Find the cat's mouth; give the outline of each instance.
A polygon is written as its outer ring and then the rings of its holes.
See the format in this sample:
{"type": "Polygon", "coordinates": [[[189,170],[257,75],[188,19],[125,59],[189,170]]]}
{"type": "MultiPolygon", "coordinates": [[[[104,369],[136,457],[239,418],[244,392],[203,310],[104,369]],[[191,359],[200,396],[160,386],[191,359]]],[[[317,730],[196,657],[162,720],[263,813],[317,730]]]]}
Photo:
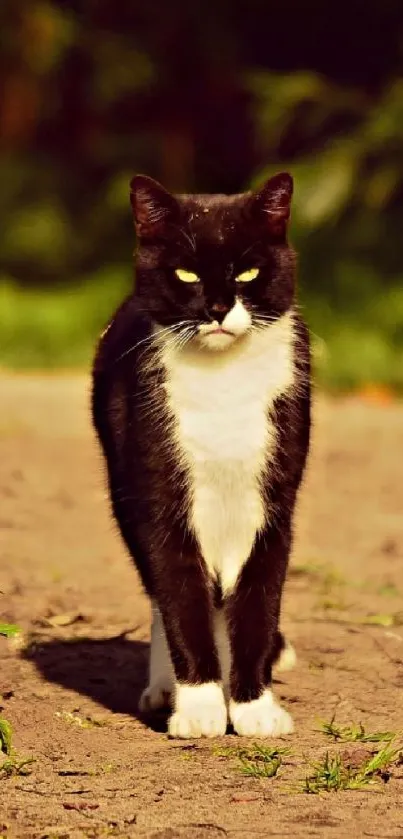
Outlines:
{"type": "Polygon", "coordinates": [[[203,324],[199,326],[197,337],[203,346],[210,350],[224,350],[233,344],[233,342],[238,338],[237,333],[217,324],[203,324]]]}
{"type": "Polygon", "coordinates": [[[217,335],[222,334],[227,335],[235,338],[235,334],[229,330],[222,327],[217,327],[212,329],[205,332],[204,334],[207,335],[217,335]]]}

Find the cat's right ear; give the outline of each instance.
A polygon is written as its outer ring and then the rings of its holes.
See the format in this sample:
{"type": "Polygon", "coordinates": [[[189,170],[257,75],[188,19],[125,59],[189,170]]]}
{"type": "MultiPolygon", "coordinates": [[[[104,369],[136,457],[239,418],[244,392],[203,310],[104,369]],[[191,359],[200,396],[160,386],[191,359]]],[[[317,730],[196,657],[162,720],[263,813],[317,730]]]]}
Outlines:
{"type": "Polygon", "coordinates": [[[142,238],[151,238],[163,234],[169,225],[175,223],[179,216],[179,206],[176,200],[161,184],[146,175],[135,175],[131,181],[130,186],[130,198],[137,235],[142,238]]]}
{"type": "Polygon", "coordinates": [[[290,174],[286,172],[282,172],[269,179],[258,192],[254,193],[252,200],[252,209],[256,217],[264,218],[267,229],[273,236],[281,238],[286,236],[287,225],[290,215],[290,209],[293,190],[293,180],[290,174]]]}

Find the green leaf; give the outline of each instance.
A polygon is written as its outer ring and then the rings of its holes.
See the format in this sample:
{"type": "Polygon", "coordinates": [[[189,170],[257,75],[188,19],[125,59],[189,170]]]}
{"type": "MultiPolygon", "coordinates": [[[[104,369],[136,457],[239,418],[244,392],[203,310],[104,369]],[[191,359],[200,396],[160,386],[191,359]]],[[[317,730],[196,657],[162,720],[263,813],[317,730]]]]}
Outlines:
{"type": "Polygon", "coordinates": [[[5,719],[0,717],[0,751],[8,755],[11,753],[12,729],[10,723],[5,719]]]}
{"type": "Polygon", "coordinates": [[[19,627],[16,625],[8,624],[4,624],[0,623],[0,635],[7,637],[13,637],[17,635],[21,631],[19,627]]]}

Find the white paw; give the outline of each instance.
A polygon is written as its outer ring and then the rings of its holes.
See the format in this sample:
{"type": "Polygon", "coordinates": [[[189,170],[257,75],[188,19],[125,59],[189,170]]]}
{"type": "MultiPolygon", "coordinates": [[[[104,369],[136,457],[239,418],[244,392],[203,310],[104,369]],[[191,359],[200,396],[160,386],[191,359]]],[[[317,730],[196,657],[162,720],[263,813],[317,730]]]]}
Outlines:
{"type": "Polygon", "coordinates": [[[214,682],[200,685],[189,685],[177,684],[176,692],[175,710],[169,721],[168,732],[171,737],[189,739],[204,737],[214,737],[224,735],[227,727],[227,711],[222,688],[214,682]]]}
{"type": "Polygon", "coordinates": [[[233,700],[230,703],[230,719],[237,734],[244,736],[256,737],[277,736],[293,733],[294,728],[291,716],[278,704],[270,690],[266,689],[259,699],[248,702],[238,703],[233,700]]]}
{"type": "Polygon", "coordinates": [[[141,712],[145,713],[162,708],[169,708],[172,704],[172,691],[173,687],[171,682],[166,681],[151,684],[144,690],[140,698],[138,706],[141,712]]]}

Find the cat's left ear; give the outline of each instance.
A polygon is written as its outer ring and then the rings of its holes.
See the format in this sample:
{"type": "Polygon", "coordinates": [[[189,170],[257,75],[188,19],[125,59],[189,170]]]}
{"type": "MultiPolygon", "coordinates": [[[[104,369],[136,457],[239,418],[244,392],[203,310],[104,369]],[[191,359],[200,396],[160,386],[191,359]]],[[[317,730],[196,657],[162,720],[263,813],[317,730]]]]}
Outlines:
{"type": "Polygon", "coordinates": [[[253,206],[255,211],[261,214],[266,221],[268,229],[272,235],[281,236],[286,234],[287,223],[290,216],[291,201],[293,192],[293,179],[288,173],[284,172],[276,175],[268,180],[253,196],[253,206]]]}
{"type": "Polygon", "coordinates": [[[137,233],[139,237],[151,239],[164,233],[172,223],[178,220],[179,214],[179,206],[174,196],[169,193],[161,184],[146,175],[135,175],[131,181],[130,186],[130,199],[137,233]]]}

